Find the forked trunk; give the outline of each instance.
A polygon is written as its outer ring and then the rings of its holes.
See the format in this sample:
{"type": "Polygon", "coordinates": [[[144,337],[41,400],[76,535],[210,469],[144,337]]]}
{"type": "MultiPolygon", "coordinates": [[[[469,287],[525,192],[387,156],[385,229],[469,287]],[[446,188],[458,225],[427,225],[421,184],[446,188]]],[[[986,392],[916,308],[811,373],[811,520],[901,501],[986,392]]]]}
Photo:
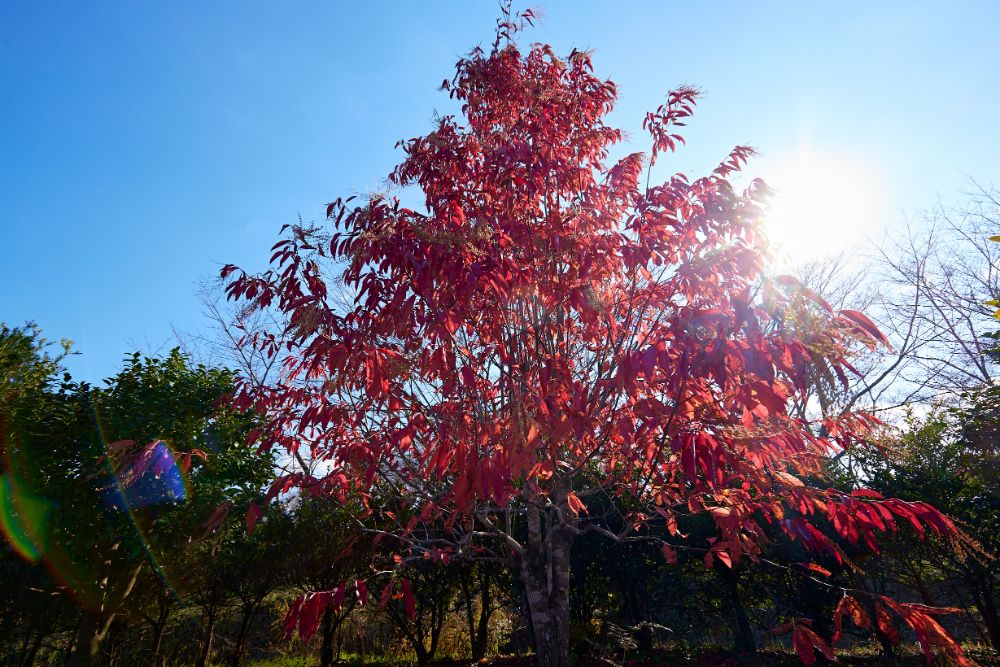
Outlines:
{"type": "Polygon", "coordinates": [[[159,612],[157,618],[152,624],[153,632],[150,663],[151,667],[157,667],[160,662],[160,652],[167,622],[169,618],[172,607],[172,600],[168,598],[166,602],[161,598],[159,612]]]}
{"type": "Polygon", "coordinates": [[[542,512],[536,509],[528,509],[529,538],[520,559],[520,576],[526,592],[538,667],[570,667],[570,611],[569,606],[570,554],[574,534],[558,521],[553,522],[554,514],[549,512],[544,518],[542,512]]]}
{"type": "Polygon", "coordinates": [[[70,664],[75,666],[80,665],[90,665],[95,663],[100,652],[101,645],[107,634],[107,630],[113,618],[106,619],[99,617],[95,614],[87,614],[83,620],[81,635],[75,650],[70,664]]]}
{"type": "Polygon", "coordinates": [[[216,618],[216,609],[212,605],[207,613],[205,626],[201,644],[196,662],[194,667],[207,667],[210,662],[212,657],[216,618]]]}
{"type": "Polygon", "coordinates": [[[466,621],[470,637],[470,646],[472,661],[477,662],[485,657],[488,644],[488,636],[491,600],[490,599],[490,575],[481,568],[475,569],[470,568],[462,571],[459,581],[465,608],[466,621]],[[475,612],[475,599],[478,595],[478,621],[475,612]],[[475,592],[472,587],[474,583],[478,584],[479,590],[475,592]]]}

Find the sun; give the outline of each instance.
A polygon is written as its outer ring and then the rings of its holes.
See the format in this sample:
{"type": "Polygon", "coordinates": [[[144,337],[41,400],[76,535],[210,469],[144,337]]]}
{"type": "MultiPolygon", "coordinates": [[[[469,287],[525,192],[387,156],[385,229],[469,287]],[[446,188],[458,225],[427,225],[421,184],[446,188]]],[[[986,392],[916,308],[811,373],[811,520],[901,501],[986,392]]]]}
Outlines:
{"type": "Polygon", "coordinates": [[[885,216],[886,196],[876,170],[862,158],[819,152],[804,144],[796,153],[765,162],[760,171],[765,180],[774,191],[774,197],[763,224],[779,261],[791,263],[817,260],[859,247],[883,227],[885,216]]]}

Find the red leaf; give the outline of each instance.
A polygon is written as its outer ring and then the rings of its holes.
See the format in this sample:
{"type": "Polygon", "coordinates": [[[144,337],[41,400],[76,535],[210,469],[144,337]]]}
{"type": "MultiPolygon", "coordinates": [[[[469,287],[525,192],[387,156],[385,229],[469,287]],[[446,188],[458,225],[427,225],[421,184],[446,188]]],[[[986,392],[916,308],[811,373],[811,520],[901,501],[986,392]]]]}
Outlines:
{"type": "Polygon", "coordinates": [[[335,613],[340,614],[346,591],[346,585],[341,583],[337,588],[332,597],[331,603],[334,609],[335,613]]]}
{"type": "Polygon", "coordinates": [[[916,604],[900,603],[881,595],[880,600],[898,614],[903,620],[914,632],[929,663],[934,659],[933,649],[938,648],[943,650],[953,663],[965,667],[972,667],[970,663],[957,643],[930,614],[937,613],[954,613],[962,610],[947,608],[938,609],[916,604]]]}
{"type": "Polygon", "coordinates": [[[359,605],[363,606],[367,604],[368,596],[367,586],[363,580],[358,579],[355,584],[358,601],[359,605]]]}
{"type": "Polygon", "coordinates": [[[228,514],[229,510],[233,507],[232,503],[227,501],[216,508],[209,517],[206,522],[205,525],[206,532],[212,532],[224,521],[228,514]]]}
{"type": "Polygon", "coordinates": [[[893,645],[898,645],[900,640],[898,633],[895,628],[891,618],[885,608],[880,604],[876,602],[875,607],[876,623],[879,630],[893,645]]]}
{"type": "Polygon", "coordinates": [[[674,548],[668,544],[664,543],[662,546],[662,552],[666,561],[672,565],[676,565],[678,562],[677,554],[674,548]]]}
{"type": "Polygon", "coordinates": [[[283,625],[283,631],[285,639],[290,639],[298,622],[299,616],[306,596],[303,595],[296,598],[286,614],[283,625]]]}
{"type": "Polygon", "coordinates": [[[785,634],[793,630],[796,624],[792,621],[788,621],[773,628],[770,631],[772,634],[777,635],[785,634]]]}
{"type": "Polygon", "coordinates": [[[572,492],[567,493],[567,502],[569,510],[574,516],[581,514],[587,514],[587,509],[583,502],[572,492]]]}
{"type": "Polygon", "coordinates": [[[407,615],[411,620],[415,618],[415,601],[408,579],[401,579],[401,585],[405,610],[407,615]]]}
{"type": "Polygon", "coordinates": [[[829,577],[833,574],[825,568],[817,564],[809,562],[800,562],[795,564],[803,568],[821,575],[825,577],[829,577]]]}
{"type": "Polygon", "coordinates": [[[732,558],[728,552],[722,549],[713,550],[715,557],[726,566],[732,570],[733,562],[732,558]]]}
{"type": "Polygon", "coordinates": [[[307,595],[300,611],[298,621],[298,629],[299,635],[304,642],[308,642],[315,633],[319,625],[321,614],[325,609],[330,600],[330,592],[318,592],[307,595]]]}
{"type": "Polygon", "coordinates": [[[827,301],[817,293],[803,285],[798,279],[793,276],[787,275],[776,276],[776,281],[784,286],[793,288],[796,292],[815,302],[829,312],[833,314],[833,309],[827,301]]]}
{"type": "Polygon", "coordinates": [[[252,533],[258,521],[263,513],[263,508],[255,503],[251,503],[246,512],[246,529],[248,537],[252,533]]]}
{"type": "Polygon", "coordinates": [[[796,625],[792,632],[792,641],[794,649],[802,662],[807,665],[812,665],[816,663],[816,659],[813,644],[804,627],[796,625]]]}
{"type": "Polygon", "coordinates": [[[384,609],[387,605],[391,598],[392,592],[396,581],[390,580],[383,589],[380,598],[379,604],[380,608],[384,609]]]}
{"type": "Polygon", "coordinates": [[[882,343],[892,352],[892,347],[888,339],[869,318],[859,311],[845,309],[839,311],[839,315],[851,321],[876,340],[882,343]]]}
{"type": "Polygon", "coordinates": [[[845,616],[851,619],[854,624],[861,628],[868,629],[871,625],[868,616],[856,599],[845,594],[839,601],[834,613],[835,631],[833,637],[834,643],[840,639],[842,632],[842,618],[845,616]]]}
{"type": "Polygon", "coordinates": [[[820,651],[828,661],[836,661],[832,650],[826,641],[805,625],[808,621],[801,619],[796,624],[792,634],[793,645],[800,659],[804,664],[811,665],[816,663],[815,651],[820,651]]]}

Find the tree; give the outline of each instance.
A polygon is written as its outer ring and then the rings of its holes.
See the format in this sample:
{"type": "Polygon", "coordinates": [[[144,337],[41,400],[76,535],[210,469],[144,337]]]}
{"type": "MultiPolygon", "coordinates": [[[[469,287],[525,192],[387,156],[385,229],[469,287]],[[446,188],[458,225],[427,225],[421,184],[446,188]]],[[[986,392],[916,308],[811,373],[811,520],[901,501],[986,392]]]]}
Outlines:
{"type": "Polygon", "coordinates": [[[213,561],[212,569],[228,598],[232,599],[239,614],[238,629],[232,643],[230,663],[233,667],[239,667],[244,658],[254,621],[260,612],[266,598],[288,581],[287,572],[281,567],[290,551],[287,537],[293,529],[292,519],[277,505],[272,505],[254,530],[248,535],[238,526],[230,532],[213,561]]]}
{"type": "Polygon", "coordinates": [[[996,436],[1000,429],[997,387],[989,386],[962,395],[962,402],[947,409],[936,409],[921,420],[911,416],[897,444],[898,455],[888,459],[864,459],[862,467],[873,488],[909,499],[920,497],[929,499],[964,525],[966,534],[961,542],[952,544],[930,539],[917,550],[908,542],[886,550],[885,557],[896,578],[918,591],[925,604],[936,604],[943,591],[952,599],[970,599],[974,608],[984,638],[996,648],[1000,646],[1000,599],[998,593],[1000,562],[996,556],[1000,543],[1000,499],[994,464],[997,454],[996,436]]]}
{"type": "Polygon", "coordinates": [[[986,300],[1000,293],[1000,246],[988,240],[1000,227],[1000,193],[994,188],[970,179],[962,204],[951,206],[941,205],[923,214],[920,226],[907,226],[906,233],[879,247],[875,258],[864,271],[873,277],[866,300],[871,304],[866,311],[894,343],[893,354],[869,358],[870,371],[851,388],[846,403],[867,405],[869,409],[885,411],[918,402],[926,403],[956,399],[961,392],[975,389],[992,381],[995,373],[989,354],[996,306],[986,300]]]}
{"type": "Polygon", "coordinates": [[[0,396],[4,473],[0,495],[4,532],[19,554],[30,561],[44,561],[58,583],[51,586],[54,597],[73,596],[84,609],[73,637],[80,636],[73,651],[76,663],[93,663],[111,629],[123,616],[146,619],[153,631],[151,663],[157,661],[163,631],[175,600],[189,582],[210,513],[223,502],[250,504],[271,474],[269,460],[242,447],[254,417],[235,413],[218,399],[232,389],[230,372],[191,365],[177,350],[160,360],[131,356],[123,370],[102,389],[72,382],[68,375],[58,384],[59,357],[51,358],[38,331],[31,326],[19,329],[0,328],[0,396]]]}
{"type": "Polygon", "coordinates": [[[62,369],[61,363],[70,350],[70,341],[63,341],[59,353],[50,354],[51,343],[45,339],[37,326],[31,323],[20,327],[10,327],[0,322],[0,454],[3,458],[3,474],[0,478],[0,529],[7,539],[0,554],[0,652],[15,665],[32,665],[42,643],[51,634],[65,628],[67,617],[70,627],[76,618],[74,606],[65,594],[65,589],[46,571],[33,562],[39,557],[37,527],[50,508],[47,504],[22,492],[11,470],[11,456],[17,445],[46,416],[54,422],[64,414],[52,399],[56,376],[62,369]]]}
{"type": "MultiPolygon", "coordinates": [[[[270,355],[287,354],[281,377],[266,384],[242,383],[233,404],[267,415],[259,446],[308,451],[328,464],[321,474],[292,473],[277,480],[271,496],[296,485],[311,493],[393,491],[415,510],[413,519],[396,523],[401,565],[415,559],[491,558],[511,561],[526,590],[539,666],[562,667],[570,660],[570,550],[577,535],[593,532],[618,541],[656,540],[670,559],[676,548],[695,550],[708,566],[758,558],[764,545],[762,522],[778,522],[787,534],[820,552],[838,553],[830,540],[813,527],[813,514],[827,515],[842,535],[874,544],[876,531],[892,529],[896,517],[952,534],[952,523],[927,504],[886,501],[867,491],[849,493],[807,485],[801,477],[822,475],[825,454],[865,443],[873,419],[851,412],[812,425],[788,413],[789,400],[804,391],[815,359],[843,375],[846,349],[857,340],[885,341],[869,319],[857,312],[829,310],[819,296],[811,300],[822,329],[808,346],[785,327],[782,315],[797,284],[767,281],[763,274],[766,244],[757,227],[767,189],[757,180],[741,193],[729,182],[753,151],[739,146],[709,175],[692,181],[680,173],[652,187],[641,172],[683,141],[676,130],[692,113],[698,92],[681,87],[644,120],[653,148],[609,164],[609,153],[623,133],[604,122],[616,99],[615,85],[594,75],[589,54],[575,50],[564,60],[543,44],[521,53],[513,36],[533,15],[503,13],[492,47],[459,60],[455,77],[442,85],[461,106],[462,119],[444,115],[430,134],[399,143],[406,156],[389,177],[399,196],[424,195],[420,211],[389,193],[374,194],[357,206],[339,198],[326,208],[332,229],[297,225],[273,247],[272,269],[256,276],[227,265],[228,295],[258,309],[275,309],[285,328],[252,336],[244,343],[270,355]],[[606,495],[631,499],[622,530],[614,531],[587,510],[589,500],[606,495]],[[686,513],[710,515],[716,534],[701,544],[682,544],[675,520],[686,513]]],[[[826,645],[803,621],[794,622],[794,638],[804,660],[826,645]]],[[[919,627],[936,622],[901,605],[896,613],[919,627]]],[[[935,633],[934,640],[960,658],[957,646],[935,633]]]]}
{"type": "Polygon", "coordinates": [[[334,500],[321,497],[300,498],[294,510],[294,519],[286,541],[296,557],[288,579],[306,592],[323,591],[339,587],[323,610],[314,616],[312,628],[300,628],[300,634],[307,640],[314,631],[320,634],[319,660],[318,667],[330,667],[334,660],[334,637],[340,626],[357,604],[363,603],[362,595],[348,594],[345,581],[362,582],[370,577],[372,542],[369,536],[359,532],[353,512],[334,500]]]}
{"type": "Polygon", "coordinates": [[[480,661],[486,656],[489,639],[489,625],[491,616],[495,610],[493,588],[495,581],[502,578],[505,573],[490,570],[486,564],[479,563],[461,567],[457,574],[458,583],[460,591],[459,611],[464,613],[469,634],[470,648],[470,655],[473,661],[480,661]]]}
{"type": "Polygon", "coordinates": [[[431,562],[415,562],[406,568],[402,573],[405,578],[389,582],[385,590],[392,590],[398,586],[400,594],[388,596],[383,607],[392,623],[396,626],[416,655],[418,667],[426,667],[435,656],[446,618],[455,596],[459,572],[453,567],[431,562]]]}
{"type": "Polygon", "coordinates": [[[2,492],[5,536],[19,554],[32,562],[43,558],[58,583],[55,592],[59,595],[72,594],[88,608],[82,615],[75,655],[78,663],[93,661],[113,622],[126,607],[144,565],[141,536],[136,535],[131,522],[115,503],[107,503],[113,487],[104,458],[106,451],[94,423],[95,393],[89,385],[73,383],[67,375],[60,384],[52,376],[60,370],[58,360],[48,357],[43,339],[35,328],[11,329],[4,326],[0,332],[0,347],[5,353],[0,383],[4,385],[2,425],[4,472],[2,492]]]}
{"type": "Polygon", "coordinates": [[[236,414],[219,400],[233,388],[229,371],[192,365],[176,348],[163,358],[144,358],[134,353],[122,371],[109,380],[107,388],[91,392],[90,397],[98,422],[88,433],[94,450],[100,454],[95,463],[111,466],[117,502],[111,509],[128,516],[127,538],[140,544],[126,553],[136,572],[150,566],[168,585],[156,588],[163,596],[177,597],[188,581],[196,578],[191,568],[199,566],[193,557],[205,533],[205,523],[214,509],[225,502],[247,505],[259,492],[270,472],[268,459],[238,446],[254,423],[252,414],[236,414]]]}

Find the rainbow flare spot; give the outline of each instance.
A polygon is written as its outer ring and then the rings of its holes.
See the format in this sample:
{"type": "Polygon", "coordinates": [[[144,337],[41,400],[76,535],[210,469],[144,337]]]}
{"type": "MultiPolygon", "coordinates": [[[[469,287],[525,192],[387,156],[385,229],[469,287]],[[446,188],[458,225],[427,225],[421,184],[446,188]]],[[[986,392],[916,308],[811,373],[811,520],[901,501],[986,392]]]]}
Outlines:
{"type": "Polygon", "coordinates": [[[19,488],[12,475],[4,473],[0,478],[0,528],[13,549],[23,558],[33,562],[39,560],[44,553],[40,537],[44,532],[44,528],[51,506],[48,502],[31,496],[19,488]]]}

